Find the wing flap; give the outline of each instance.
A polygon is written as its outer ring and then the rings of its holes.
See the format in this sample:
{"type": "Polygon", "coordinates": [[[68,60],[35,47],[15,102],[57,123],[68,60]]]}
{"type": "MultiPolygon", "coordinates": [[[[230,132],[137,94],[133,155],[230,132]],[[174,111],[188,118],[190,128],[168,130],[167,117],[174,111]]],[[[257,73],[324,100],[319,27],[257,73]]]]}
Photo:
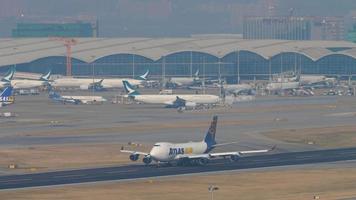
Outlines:
{"type": "Polygon", "coordinates": [[[136,151],[124,150],[120,150],[120,152],[124,153],[135,154],[143,155],[147,155],[150,153],[136,151]]]}
{"type": "Polygon", "coordinates": [[[242,151],[238,152],[241,154],[248,154],[263,153],[267,153],[274,150],[276,147],[276,145],[274,146],[273,147],[269,149],[257,150],[242,151]]]}
{"type": "Polygon", "coordinates": [[[209,154],[211,158],[212,157],[224,157],[228,156],[235,155],[239,156],[240,154],[240,152],[222,152],[220,153],[211,153],[209,154]]]}

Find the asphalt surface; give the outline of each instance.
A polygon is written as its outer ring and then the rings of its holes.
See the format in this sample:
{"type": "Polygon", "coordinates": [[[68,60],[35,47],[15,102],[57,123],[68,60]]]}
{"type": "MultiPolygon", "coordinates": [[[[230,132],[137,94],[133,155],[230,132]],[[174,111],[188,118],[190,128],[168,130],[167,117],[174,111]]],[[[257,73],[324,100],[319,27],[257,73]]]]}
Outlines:
{"type": "Polygon", "coordinates": [[[135,179],[140,178],[144,178],[165,176],[191,174],[197,173],[210,172],[245,169],[268,167],[306,164],[341,161],[352,160],[356,160],[356,148],[345,148],[341,149],[335,149],[299,152],[264,155],[244,157],[237,162],[231,163],[224,160],[215,160],[206,166],[176,167],[166,167],[146,166],[137,164],[125,166],[74,170],[68,171],[61,171],[42,173],[5,176],[0,176],[0,189],[11,189],[31,187],[48,186],[92,182],[135,179]]]}
{"type": "MultiPolygon", "coordinates": [[[[313,128],[334,126],[353,125],[356,117],[329,116],[336,113],[356,112],[356,97],[297,97],[265,97],[257,98],[256,101],[237,104],[230,109],[179,113],[174,109],[166,109],[159,105],[120,105],[108,103],[101,105],[68,105],[56,104],[48,100],[45,94],[37,96],[17,96],[15,104],[1,109],[1,112],[13,112],[19,116],[12,118],[0,118],[0,148],[29,147],[36,145],[55,145],[101,143],[116,143],[120,144],[130,142],[151,144],[160,141],[176,142],[197,141],[201,140],[208,126],[213,114],[219,114],[218,134],[217,138],[219,142],[238,141],[249,149],[260,148],[273,144],[277,144],[281,150],[288,151],[315,150],[315,146],[288,143],[272,140],[258,133],[273,131],[277,129],[288,129],[313,128]],[[158,128],[157,123],[168,124],[174,123],[181,124],[179,128],[158,128]],[[224,120],[242,122],[238,125],[220,125],[224,120]],[[184,123],[207,123],[198,127],[185,126],[184,123]],[[128,130],[135,126],[147,126],[147,130],[128,130]],[[297,105],[306,105],[306,108],[298,109],[297,105]],[[150,130],[151,124],[155,125],[156,129],[150,130]],[[88,134],[91,129],[97,131],[88,134]],[[280,121],[274,119],[281,119],[280,121]]],[[[109,100],[117,93],[114,92],[99,93],[109,100]]],[[[80,93],[77,95],[90,95],[90,93],[80,93]]],[[[62,93],[67,96],[75,93],[62,93]]],[[[232,150],[237,150],[234,146],[232,150]]]]}

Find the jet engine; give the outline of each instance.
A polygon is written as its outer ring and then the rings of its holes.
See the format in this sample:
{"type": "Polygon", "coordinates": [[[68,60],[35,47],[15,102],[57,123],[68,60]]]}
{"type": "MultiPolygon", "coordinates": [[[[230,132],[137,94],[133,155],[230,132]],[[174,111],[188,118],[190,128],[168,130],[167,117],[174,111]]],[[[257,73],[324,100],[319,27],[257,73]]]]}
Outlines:
{"type": "Polygon", "coordinates": [[[198,164],[202,166],[207,165],[209,163],[209,159],[207,158],[201,158],[198,160],[198,164]]]}
{"type": "Polygon", "coordinates": [[[240,158],[240,156],[238,155],[231,155],[230,157],[230,161],[235,162],[239,160],[240,158]]]}
{"type": "Polygon", "coordinates": [[[143,162],[147,165],[151,163],[152,162],[152,158],[151,157],[147,155],[147,157],[146,155],[143,159],[143,162]]]}
{"type": "Polygon", "coordinates": [[[139,154],[131,154],[129,157],[131,161],[137,161],[139,158],[139,154]]]}

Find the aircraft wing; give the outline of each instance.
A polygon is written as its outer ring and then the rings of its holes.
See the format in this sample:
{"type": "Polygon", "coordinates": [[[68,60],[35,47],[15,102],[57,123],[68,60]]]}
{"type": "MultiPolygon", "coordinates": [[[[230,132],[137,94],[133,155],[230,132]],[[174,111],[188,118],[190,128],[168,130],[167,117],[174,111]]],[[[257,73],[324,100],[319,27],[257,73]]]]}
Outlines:
{"type": "Polygon", "coordinates": [[[194,159],[205,158],[210,159],[219,157],[238,156],[249,154],[267,153],[275,149],[275,146],[270,149],[254,150],[244,151],[226,152],[213,153],[199,154],[191,154],[177,155],[175,159],[185,159],[183,158],[194,159]]]}
{"type": "Polygon", "coordinates": [[[120,152],[124,153],[135,154],[144,155],[148,155],[149,153],[142,152],[136,151],[124,150],[120,150],[120,152]]]}
{"type": "Polygon", "coordinates": [[[167,101],[163,103],[166,105],[173,105],[174,103],[174,101],[167,101]]]}

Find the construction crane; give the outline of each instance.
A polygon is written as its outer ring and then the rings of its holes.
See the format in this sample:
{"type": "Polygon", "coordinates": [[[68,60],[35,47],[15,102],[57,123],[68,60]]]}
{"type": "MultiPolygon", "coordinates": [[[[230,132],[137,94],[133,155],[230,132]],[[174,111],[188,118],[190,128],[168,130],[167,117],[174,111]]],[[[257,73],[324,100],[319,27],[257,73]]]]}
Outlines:
{"type": "Polygon", "coordinates": [[[77,40],[76,40],[72,38],[54,37],[52,38],[50,38],[50,40],[55,41],[61,41],[64,45],[66,48],[66,76],[71,76],[72,74],[72,63],[71,59],[72,51],[72,46],[76,45],[78,43],[77,40]]]}

